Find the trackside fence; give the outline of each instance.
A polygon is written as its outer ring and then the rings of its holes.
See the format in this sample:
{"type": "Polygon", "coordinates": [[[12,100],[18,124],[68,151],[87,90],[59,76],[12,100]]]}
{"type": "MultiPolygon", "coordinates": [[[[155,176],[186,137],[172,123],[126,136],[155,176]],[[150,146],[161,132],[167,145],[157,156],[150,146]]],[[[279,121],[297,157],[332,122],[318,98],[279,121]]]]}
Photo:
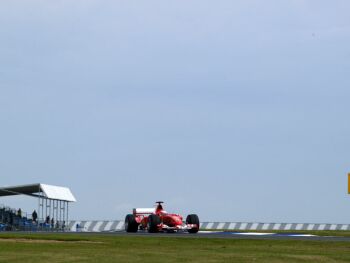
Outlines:
{"type": "MultiPolygon", "coordinates": [[[[290,231],[306,230],[309,231],[328,231],[326,230],[343,231],[350,230],[350,224],[333,224],[301,223],[272,223],[238,222],[201,222],[201,230],[222,230],[245,231],[290,231]]],[[[124,221],[119,220],[113,221],[77,221],[69,221],[68,228],[70,231],[79,232],[107,232],[120,231],[124,230],[124,221]]]]}

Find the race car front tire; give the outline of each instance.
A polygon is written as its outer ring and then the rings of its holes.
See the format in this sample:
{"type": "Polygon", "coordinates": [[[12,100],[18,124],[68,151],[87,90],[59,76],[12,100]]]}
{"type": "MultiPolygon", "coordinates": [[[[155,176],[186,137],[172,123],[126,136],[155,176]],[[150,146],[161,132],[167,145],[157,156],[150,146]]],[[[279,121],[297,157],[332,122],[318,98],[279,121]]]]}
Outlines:
{"type": "Polygon", "coordinates": [[[161,222],[160,217],[154,214],[150,214],[152,215],[149,215],[148,219],[148,223],[147,225],[149,234],[150,233],[154,233],[158,232],[158,226],[161,222]]]}
{"type": "Polygon", "coordinates": [[[135,216],[132,214],[128,214],[125,218],[125,231],[128,232],[137,232],[138,228],[138,224],[135,219],[135,216]]]}
{"type": "Polygon", "coordinates": [[[188,229],[189,234],[190,233],[197,233],[199,230],[200,224],[198,215],[194,214],[191,214],[187,216],[186,220],[186,224],[195,224],[199,227],[195,228],[194,228],[188,229]]]}

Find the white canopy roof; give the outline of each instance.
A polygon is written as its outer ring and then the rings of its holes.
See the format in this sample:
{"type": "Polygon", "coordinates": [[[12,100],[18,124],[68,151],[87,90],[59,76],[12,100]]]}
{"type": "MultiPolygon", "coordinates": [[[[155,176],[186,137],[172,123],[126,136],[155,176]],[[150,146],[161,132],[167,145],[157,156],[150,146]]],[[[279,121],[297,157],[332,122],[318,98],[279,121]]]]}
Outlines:
{"type": "Polygon", "coordinates": [[[44,198],[45,198],[62,201],[72,202],[76,202],[76,200],[74,196],[69,188],[44,184],[31,184],[29,185],[25,185],[6,187],[0,188],[0,197],[3,196],[22,195],[28,195],[36,197],[40,197],[39,193],[42,193],[44,198]]]}

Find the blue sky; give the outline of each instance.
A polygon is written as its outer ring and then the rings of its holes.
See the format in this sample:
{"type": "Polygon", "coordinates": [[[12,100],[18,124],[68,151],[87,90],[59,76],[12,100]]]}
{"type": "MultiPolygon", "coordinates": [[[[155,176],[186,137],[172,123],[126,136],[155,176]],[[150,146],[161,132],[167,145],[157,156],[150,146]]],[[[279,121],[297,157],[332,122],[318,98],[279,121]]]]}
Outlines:
{"type": "MultiPolygon", "coordinates": [[[[10,1],[0,2],[0,170],[3,186],[38,182],[69,186],[79,200],[70,210],[73,219],[121,219],[134,207],[149,207],[158,199],[166,201],[168,210],[183,213],[197,212],[202,220],[288,222],[318,222],[349,223],[350,198],[347,194],[347,174],[350,170],[349,163],[350,34],[349,1],[292,0],[280,1],[208,1],[204,0],[168,1],[103,1],[99,0],[73,1],[10,1]]],[[[36,201],[19,198],[2,198],[0,202],[29,210],[36,206],[36,201]]]]}

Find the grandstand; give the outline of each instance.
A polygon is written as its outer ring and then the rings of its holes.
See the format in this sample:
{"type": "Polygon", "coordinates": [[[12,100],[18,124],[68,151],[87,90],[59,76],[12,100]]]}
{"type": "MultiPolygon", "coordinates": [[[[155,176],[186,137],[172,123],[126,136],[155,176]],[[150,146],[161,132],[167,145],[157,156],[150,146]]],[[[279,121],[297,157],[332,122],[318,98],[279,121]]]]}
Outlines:
{"type": "Polygon", "coordinates": [[[1,205],[0,208],[0,231],[12,231],[16,230],[25,231],[36,231],[38,228],[38,224],[28,217],[26,213],[19,215],[17,209],[15,209],[1,205]]]}
{"type": "Polygon", "coordinates": [[[77,201],[69,188],[44,184],[38,184],[34,184],[6,187],[0,188],[0,197],[20,195],[24,195],[33,198],[37,198],[38,202],[38,206],[35,215],[23,212],[19,210],[2,205],[0,207],[0,231],[64,231],[67,229],[67,225],[69,218],[69,203],[77,201]]]}

